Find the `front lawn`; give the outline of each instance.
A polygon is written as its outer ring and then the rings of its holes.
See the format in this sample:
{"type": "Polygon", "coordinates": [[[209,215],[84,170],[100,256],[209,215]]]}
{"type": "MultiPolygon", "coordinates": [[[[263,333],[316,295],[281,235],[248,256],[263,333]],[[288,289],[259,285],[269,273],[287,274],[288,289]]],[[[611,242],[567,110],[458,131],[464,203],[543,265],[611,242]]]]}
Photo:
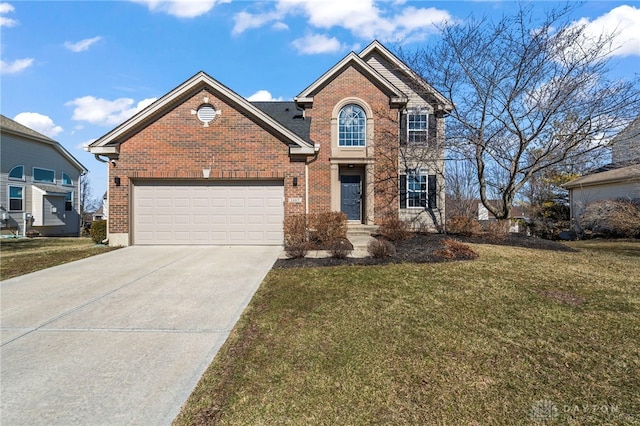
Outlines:
{"type": "Polygon", "coordinates": [[[107,252],[116,248],[96,244],[89,238],[69,238],[16,238],[0,239],[0,280],[4,280],[61,264],[107,252]]]}
{"type": "Polygon", "coordinates": [[[472,244],[481,257],[474,261],[427,264],[410,263],[373,266],[350,266],[272,270],[174,424],[179,425],[204,424],[319,424],[323,425],[414,424],[609,424],[640,424],[640,293],[639,242],[570,243],[582,252],[563,252],[503,246],[472,244]]]}

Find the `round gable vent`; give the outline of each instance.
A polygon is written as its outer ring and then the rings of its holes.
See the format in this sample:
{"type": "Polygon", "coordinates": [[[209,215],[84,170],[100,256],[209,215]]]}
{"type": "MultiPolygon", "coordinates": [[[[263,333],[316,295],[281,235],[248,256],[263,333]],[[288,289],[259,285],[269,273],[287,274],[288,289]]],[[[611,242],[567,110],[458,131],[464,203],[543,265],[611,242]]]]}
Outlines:
{"type": "Polygon", "coordinates": [[[214,107],[210,104],[203,104],[198,108],[197,112],[197,116],[199,120],[207,126],[211,122],[215,119],[217,113],[214,107]]]}

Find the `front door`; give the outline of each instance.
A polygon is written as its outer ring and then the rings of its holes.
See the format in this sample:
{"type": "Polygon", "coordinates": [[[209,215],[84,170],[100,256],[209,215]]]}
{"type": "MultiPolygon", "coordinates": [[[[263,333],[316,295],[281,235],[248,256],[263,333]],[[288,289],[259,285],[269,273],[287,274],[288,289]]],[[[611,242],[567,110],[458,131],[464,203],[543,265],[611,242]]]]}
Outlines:
{"type": "Polygon", "coordinates": [[[341,175],[341,211],[346,214],[348,220],[361,220],[361,178],[357,175],[341,175]]]}

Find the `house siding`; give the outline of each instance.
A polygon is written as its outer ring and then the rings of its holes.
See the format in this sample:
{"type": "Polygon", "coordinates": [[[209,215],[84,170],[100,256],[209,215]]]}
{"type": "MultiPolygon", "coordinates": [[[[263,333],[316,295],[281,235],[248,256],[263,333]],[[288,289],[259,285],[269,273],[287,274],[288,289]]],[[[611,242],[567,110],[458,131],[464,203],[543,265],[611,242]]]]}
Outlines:
{"type": "Polygon", "coordinates": [[[304,203],[288,203],[289,198],[304,199],[305,177],[304,162],[293,162],[289,156],[289,146],[247,115],[237,109],[236,105],[203,88],[189,94],[176,106],[135,134],[129,137],[121,143],[119,160],[109,168],[109,235],[117,239],[118,245],[128,245],[130,240],[130,221],[131,183],[137,179],[178,179],[203,180],[203,169],[211,169],[209,180],[279,180],[284,182],[285,200],[285,215],[304,213],[304,203]],[[222,113],[206,128],[191,111],[199,108],[205,97],[209,97],[208,102],[222,113]],[[290,184],[295,176],[298,182],[297,187],[290,184]],[[119,177],[120,185],[116,186],[114,177],[119,177]]]}
{"type": "MultiPolygon", "coordinates": [[[[422,149],[417,147],[412,150],[411,154],[404,157],[400,154],[398,169],[402,172],[404,168],[413,168],[420,167],[427,175],[436,175],[437,207],[429,210],[412,208],[406,209],[400,209],[400,218],[412,224],[414,228],[421,229],[435,230],[442,227],[445,217],[445,196],[444,192],[445,178],[444,148],[445,122],[444,115],[436,113],[432,99],[427,95],[418,92],[418,86],[392,64],[377,53],[372,53],[365,58],[366,62],[380,74],[405,93],[409,99],[405,109],[411,109],[418,106],[425,108],[428,114],[435,114],[436,126],[436,141],[422,149]]],[[[406,120],[406,115],[402,114],[401,120],[406,120]]]]}
{"type": "MultiPolygon", "coordinates": [[[[332,149],[335,142],[331,135],[333,114],[336,106],[347,98],[356,99],[365,103],[372,113],[374,119],[368,122],[368,137],[366,150],[354,148],[353,163],[362,164],[366,162],[372,162],[375,191],[373,195],[374,217],[366,217],[367,222],[379,224],[381,219],[387,215],[397,214],[397,203],[392,202],[397,196],[397,171],[394,163],[397,156],[398,131],[397,122],[398,110],[390,107],[389,96],[374,84],[361,72],[353,66],[349,66],[315,93],[313,97],[313,107],[306,110],[306,115],[311,118],[310,136],[313,141],[322,144],[317,160],[310,165],[310,208],[313,213],[335,209],[335,202],[332,209],[331,173],[332,161],[332,149]]],[[[333,198],[337,196],[334,191],[333,198]]]]}
{"type": "Polygon", "coordinates": [[[640,199],[640,179],[623,183],[615,183],[589,186],[572,188],[570,193],[571,197],[570,201],[571,205],[571,220],[579,220],[585,209],[592,203],[603,200],[628,199],[640,199]]]}
{"type": "Polygon", "coordinates": [[[79,202],[79,186],[80,172],[75,165],[50,144],[26,139],[3,132],[1,135],[2,153],[0,161],[0,209],[8,214],[10,218],[10,227],[19,229],[20,236],[25,234],[23,213],[32,213],[36,220],[33,227],[28,225],[27,230],[32,228],[44,236],[78,236],[80,231],[79,202]],[[33,211],[34,206],[38,207],[43,205],[42,193],[34,189],[31,185],[39,183],[33,181],[32,173],[34,167],[55,170],[55,184],[61,192],[73,192],[73,210],[68,212],[64,211],[64,198],[62,202],[62,211],[54,218],[46,217],[44,208],[33,211]],[[24,190],[23,210],[19,212],[9,212],[8,199],[8,185],[22,186],[24,190]],[[15,165],[24,165],[25,181],[9,180],[8,173],[15,165]],[[72,185],[61,185],[62,172],[66,173],[72,180],[72,185]]]}

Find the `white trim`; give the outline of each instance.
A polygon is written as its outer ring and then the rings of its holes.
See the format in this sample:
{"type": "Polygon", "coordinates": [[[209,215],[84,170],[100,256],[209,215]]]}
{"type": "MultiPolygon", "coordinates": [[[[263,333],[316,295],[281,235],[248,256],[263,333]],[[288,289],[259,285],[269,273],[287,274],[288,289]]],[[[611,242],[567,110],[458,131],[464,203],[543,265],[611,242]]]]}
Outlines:
{"type": "Polygon", "coordinates": [[[454,106],[448,99],[429,84],[413,70],[410,68],[402,61],[377,40],[375,40],[371,43],[359,53],[359,57],[363,59],[369,55],[376,51],[385,59],[391,63],[406,75],[416,81],[439,101],[443,105],[446,112],[450,112],[454,106]]]}
{"type": "MultiPolygon", "coordinates": [[[[24,212],[25,210],[25,186],[23,185],[13,185],[11,183],[7,184],[7,192],[8,208],[8,212],[24,212]],[[11,192],[10,188],[12,187],[21,188],[22,192],[22,209],[18,210],[11,209],[11,192]]],[[[14,197],[13,199],[18,199],[14,197]]]]}
{"type": "Polygon", "coordinates": [[[297,96],[293,99],[299,104],[311,104],[313,101],[313,94],[317,90],[334,76],[340,72],[350,64],[355,64],[372,77],[388,91],[392,95],[390,99],[392,103],[404,105],[408,100],[407,96],[399,89],[381,75],[361,58],[352,51],[348,55],[326,72],[318,79],[305,89],[297,96]]]}
{"type": "Polygon", "coordinates": [[[169,105],[200,85],[214,90],[220,97],[228,99],[231,103],[235,103],[242,109],[277,132],[282,136],[296,144],[301,148],[302,153],[307,154],[306,148],[311,148],[311,153],[314,153],[312,145],[290,130],[285,127],[248,101],[214,79],[205,73],[201,71],[159,99],[143,110],[92,143],[88,146],[89,152],[96,154],[107,154],[102,150],[111,143],[117,152],[121,137],[125,137],[127,133],[140,126],[145,126],[148,119],[161,112],[169,105]]]}
{"type": "Polygon", "coordinates": [[[32,182],[37,183],[51,184],[54,185],[56,184],[56,180],[55,175],[56,174],[55,170],[45,168],[41,167],[33,166],[32,169],[32,182]],[[53,179],[52,181],[36,180],[35,177],[35,169],[52,172],[53,174],[53,179]]]}
{"type": "Polygon", "coordinates": [[[24,169],[25,171],[25,166],[23,165],[16,165],[10,169],[8,175],[7,173],[8,180],[13,181],[20,181],[24,182],[26,181],[25,176],[24,169]],[[11,177],[11,172],[18,167],[22,167],[22,177],[20,178],[11,177]]]}

